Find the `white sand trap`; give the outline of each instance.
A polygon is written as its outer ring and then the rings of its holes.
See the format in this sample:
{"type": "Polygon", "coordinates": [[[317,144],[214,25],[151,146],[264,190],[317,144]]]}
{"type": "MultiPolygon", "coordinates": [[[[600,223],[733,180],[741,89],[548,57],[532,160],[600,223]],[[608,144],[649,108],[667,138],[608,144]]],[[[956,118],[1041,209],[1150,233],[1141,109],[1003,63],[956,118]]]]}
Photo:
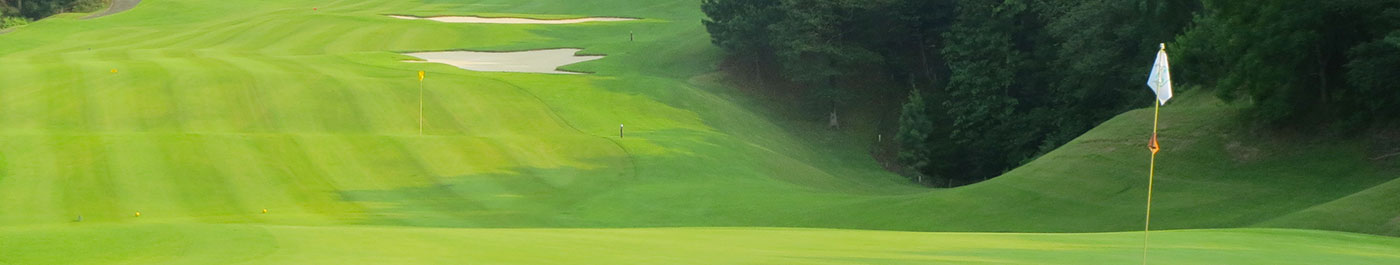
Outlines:
{"type": "Polygon", "coordinates": [[[519,18],[496,18],[472,16],[448,16],[426,17],[420,17],[397,15],[388,15],[389,17],[412,20],[424,19],[449,23],[473,23],[496,24],[568,24],[590,22],[611,22],[637,20],[632,18],[602,17],[581,18],[569,19],[541,19],[519,18]]]}
{"type": "MultiPolygon", "coordinates": [[[[580,49],[564,48],[562,49],[535,50],[529,51],[507,52],[452,51],[407,53],[407,55],[426,60],[426,63],[442,63],[473,71],[563,74],[581,74],[576,72],[560,71],[559,67],[566,65],[603,58],[605,56],[574,56],[580,49]]],[[[407,61],[411,62],[422,62],[420,61],[407,61]]]]}

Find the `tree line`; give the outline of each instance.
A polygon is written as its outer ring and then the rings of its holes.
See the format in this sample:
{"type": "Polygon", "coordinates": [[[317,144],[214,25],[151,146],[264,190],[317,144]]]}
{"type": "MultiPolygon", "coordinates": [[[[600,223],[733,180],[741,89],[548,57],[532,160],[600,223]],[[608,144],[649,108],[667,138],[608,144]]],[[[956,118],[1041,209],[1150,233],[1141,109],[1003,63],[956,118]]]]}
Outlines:
{"type": "Polygon", "coordinates": [[[1249,117],[1275,127],[1302,122],[1330,124],[1340,128],[1359,128],[1400,118],[1400,88],[1400,4],[1395,0],[1354,0],[1320,1],[1298,0],[1237,1],[1213,0],[889,0],[703,0],[701,9],[709,17],[703,21],[715,44],[729,53],[728,70],[789,85],[804,92],[800,104],[821,108],[853,104],[850,99],[873,97],[897,99],[897,129],[898,159],[911,178],[930,183],[968,184],[1001,174],[1063,144],[1120,112],[1150,105],[1153,97],[1144,84],[1159,43],[1167,43],[1178,88],[1213,89],[1221,99],[1246,101],[1249,117]]]}
{"type": "Polygon", "coordinates": [[[56,14],[66,12],[92,12],[100,9],[108,3],[108,0],[0,0],[0,28],[5,28],[27,24],[32,21],[41,19],[56,14]]]}

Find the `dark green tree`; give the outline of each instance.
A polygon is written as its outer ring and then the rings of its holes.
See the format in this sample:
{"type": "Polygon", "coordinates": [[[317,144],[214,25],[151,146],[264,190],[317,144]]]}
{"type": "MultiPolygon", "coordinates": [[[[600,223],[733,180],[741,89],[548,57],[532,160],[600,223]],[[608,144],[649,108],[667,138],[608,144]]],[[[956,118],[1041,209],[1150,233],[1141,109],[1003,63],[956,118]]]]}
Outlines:
{"type": "Polygon", "coordinates": [[[1045,19],[1045,31],[1050,43],[1040,46],[1051,54],[1050,67],[1045,70],[1051,83],[1054,115],[1050,115],[1055,129],[1047,135],[1040,151],[1046,152],[1067,142],[1100,123],[1124,111],[1149,105],[1152,97],[1144,85],[1147,73],[1159,44],[1170,41],[1190,23],[1190,13],[1200,8],[1195,0],[1147,0],[1133,1],[1111,0],[1063,0],[1043,2],[1038,10],[1045,19]]]}
{"type": "MultiPolygon", "coordinates": [[[[58,13],[74,11],[73,9],[77,6],[89,7],[100,6],[102,0],[0,0],[0,15],[11,16],[20,16],[25,17],[31,20],[38,20],[58,13]]],[[[89,10],[80,10],[83,11],[91,11],[89,10]]]]}
{"type": "Polygon", "coordinates": [[[1351,122],[1362,123],[1380,119],[1393,119],[1400,116],[1400,9],[1389,9],[1378,22],[1392,25],[1392,30],[1382,38],[1360,44],[1348,51],[1349,62],[1346,66],[1346,78],[1352,89],[1339,93],[1346,106],[1350,106],[1356,110],[1348,117],[1351,122]]]}
{"type": "Polygon", "coordinates": [[[702,21],[711,36],[712,43],[726,50],[737,57],[768,59],[773,51],[768,27],[783,19],[783,12],[779,9],[781,2],[777,0],[704,0],[701,5],[703,12],[707,14],[708,18],[702,21]]]}
{"type": "Polygon", "coordinates": [[[882,60],[881,56],[862,43],[869,40],[856,34],[869,22],[862,14],[866,14],[871,7],[884,2],[876,1],[802,0],[783,0],[781,7],[786,13],[784,20],[772,26],[773,42],[778,60],[781,64],[784,76],[791,80],[804,84],[812,93],[818,104],[829,102],[836,105],[861,87],[842,83],[864,71],[878,67],[882,60]]]}
{"type": "Polygon", "coordinates": [[[1400,31],[1389,38],[1366,43],[1353,48],[1350,53],[1352,60],[1347,66],[1349,70],[1347,74],[1348,80],[1354,89],[1349,91],[1358,95],[1347,97],[1370,114],[1387,116],[1400,115],[1397,111],[1400,107],[1400,77],[1400,31]]]}
{"type": "Polygon", "coordinates": [[[965,179],[979,179],[994,176],[1034,155],[1046,129],[1041,116],[1046,99],[1045,83],[1038,79],[1033,48],[1038,37],[1030,1],[987,1],[967,0],[957,2],[956,19],[944,35],[945,43],[941,50],[951,72],[946,95],[942,102],[952,120],[949,140],[966,152],[953,162],[961,166],[954,168],[965,179]]]}
{"type": "Polygon", "coordinates": [[[914,179],[928,183],[944,183],[943,180],[962,178],[951,170],[958,165],[949,162],[953,160],[958,150],[956,146],[948,144],[948,137],[947,120],[939,117],[946,117],[941,110],[939,103],[923,96],[919,90],[915,89],[910,91],[907,101],[902,107],[899,119],[900,127],[895,139],[899,143],[900,149],[897,158],[901,164],[915,171],[916,176],[923,176],[914,179]]]}
{"type": "Polygon", "coordinates": [[[1285,0],[1263,1],[1211,1],[1205,1],[1206,12],[1197,18],[1192,29],[1178,39],[1179,57],[1187,72],[1187,80],[1214,85],[1222,98],[1227,100],[1248,99],[1254,116],[1272,124],[1312,124],[1300,121],[1368,120],[1370,110],[1356,107],[1355,102],[1380,100],[1385,95],[1364,80],[1347,81],[1348,78],[1370,79],[1366,69],[1384,65],[1386,51],[1383,46],[1368,45],[1394,29],[1396,24],[1387,22],[1386,13],[1400,5],[1398,1],[1358,0],[1330,1],[1285,0]],[[1374,62],[1349,63],[1356,60],[1368,60],[1362,54],[1379,56],[1374,62]]]}

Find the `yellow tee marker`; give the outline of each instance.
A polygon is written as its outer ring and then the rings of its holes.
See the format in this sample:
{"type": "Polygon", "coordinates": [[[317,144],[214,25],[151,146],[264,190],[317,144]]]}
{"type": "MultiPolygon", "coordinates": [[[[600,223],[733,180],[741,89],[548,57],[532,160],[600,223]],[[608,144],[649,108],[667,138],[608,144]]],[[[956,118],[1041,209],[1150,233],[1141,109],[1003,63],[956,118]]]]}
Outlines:
{"type": "Polygon", "coordinates": [[[262,213],[264,214],[268,213],[268,209],[262,209],[262,213]]]}
{"type": "Polygon", "coordinates": [[[114,68],[113,70],[112,68],[110,72],[113,73],[118,73],[118,70],[114,68]]]}
{"type": "Polygon", "coordinates": [[[141,214],[138,210],[136,213],[135,211],[134,217],[140,217],[141,215],[141,214]]]}

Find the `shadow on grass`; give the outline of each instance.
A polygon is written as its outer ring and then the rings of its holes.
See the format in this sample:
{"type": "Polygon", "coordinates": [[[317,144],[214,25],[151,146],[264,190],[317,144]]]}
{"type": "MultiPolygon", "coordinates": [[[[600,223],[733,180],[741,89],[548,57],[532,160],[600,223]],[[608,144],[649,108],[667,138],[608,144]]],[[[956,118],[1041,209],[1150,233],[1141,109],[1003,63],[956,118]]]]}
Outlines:
{"type": "Polygon", "coordinates": [[[346,190],[337,192],[342,200],[359,204],[367,209],[362,224],[437,227],[491,227],[500,228],[523,227],[566,227],[589,226],[573,216],[572,210],[577,203],[617,185],[623,185],[635,179],[630,164],[623,158],[604,158],[590,160],[584,164],[599,166],[589,169],[574,167],[541,168],[519,167],[496,173],[433,177],[435,184],[389,189],[365,190],[346,190]]]}

